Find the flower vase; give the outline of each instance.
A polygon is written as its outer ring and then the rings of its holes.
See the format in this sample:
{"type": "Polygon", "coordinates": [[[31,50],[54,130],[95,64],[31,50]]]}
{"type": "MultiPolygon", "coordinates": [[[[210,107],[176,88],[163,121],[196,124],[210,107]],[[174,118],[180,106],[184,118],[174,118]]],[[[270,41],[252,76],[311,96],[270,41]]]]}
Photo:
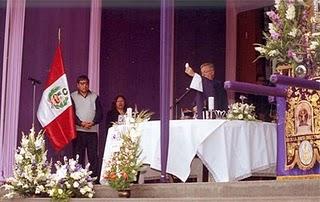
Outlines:
{"type": "Polygon", "coordinates": [[[119,190],[118,189],[118,194],[119,198],[130,198],[131,194],[131,190],[128,188],[129,189],[119,190]]]}

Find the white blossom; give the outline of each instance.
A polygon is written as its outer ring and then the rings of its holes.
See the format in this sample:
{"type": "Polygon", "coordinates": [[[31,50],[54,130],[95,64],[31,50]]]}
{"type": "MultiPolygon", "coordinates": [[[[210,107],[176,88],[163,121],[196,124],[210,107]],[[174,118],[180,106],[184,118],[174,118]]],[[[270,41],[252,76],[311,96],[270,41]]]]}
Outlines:
{"type": "Polygon", "coordinates": [[[81,177],[81,173],[79,172],[74,172],[70,174],[70,177],[76,180],[79,180],[81,177]]]}
{"type": "Polygon", "coordinates": [[[274,56],[279,55],[279,51],[277,50],[271,50],[270,52],[269,50],[268,56],[272,56],[270,57],[274,56]]]}
{"type": "Polygon", "coordinates": [[[274,7],[278,10],[279,9],[279,5],[281,0],[275,0],[275,4],[274,7]]]}
{"type": "Polygon", "coordinates": [[[275,29],[274,25],[272,23],[268,23],[269,32],[276,32],[275,29]]]}
{"type": "Polygon", "coordinates": [[[293,4],[289,4],[288,7],[287,11],[286,12],[286,18],[289,20],[293,20],[295,17],[295,6],[293,4]]]}
{"type": "Polygon", "coordinates": [[[297,28],[293,27],[295,28],[291,28],[293,29],[287,34],[293,37],[296,37],[297,32],[297,28]]]}
{"type": "Polygon", "coordinates": [[[227,114],[227,118],[230,119],[234,118],[233,117],[233,115],[231,114],[227,114]]]}
{"type": "Polygon", "coordinates": [[[56,174],[55,175],[55,179],[58,180],[63,178],[66,177],[67,173],[67,169],[66,166],[64,166],[58,169],[57,170],[56,174]]]}
{"type": "Polygon", "coordinates": [[[26,147],[29,141],[28,140],[25,136],[23,136],[21,141],[21,145],[22,147],[26,147]]]}
{"type": "Polygon", "coordinates": [[[35,142],[35,146],[36,150],[37,150],[41,149],[43,145],[43,141],[42,140],[37,138],[37,140],[35,142]]]}
{"type": "Polygon", "coordinates": [[[76,180],[73,184],[74,189],[75,188],[78,188],[79,186],[79,184],[76,180]]]}
{"type": "Polygon", "coordinates": [[[69,182],[66,182],[65,184],[67,188],[71,188],[71,186],[69,182]]]}
{"type": "Polygon", "coordinates": [[[22,187],[26,189],[30,187],[29,186],[28,184],[23,184],[22,187]]]}
{"type": "Polygon", "coordinates": [[[259,52],[259,53],[263,55],[264,54],[266,53],[266,49],[261,47],[255,47],[255,50],[259,52]]]}
{"type": "Polygon", "coordinates": [[[81,188],[80,191],[80,193],[84,195],[86,192],[84,188],[81,188]]]}
{"type": "Polygon", "coordinates": [[[42,185],[40,185],[36,187],[36,189],[35,193],[38,194],[39,194],[45,190],[44,186],[42,185]]]}
{"type": "Polygon", "coordinates": [[[316,36],[320,36],[320,32],[311,33],[313,34],[311,35],[315,37],[316,36]]]}
{"type": "Polygon", "coordinates": [[[49,196],[52,196],[54,192],[54,190],[52,189],[48,191],[49,196]]]}
{"type": "Polygon", "coordinates": [[[315,50],[319,45],[319,43],[315,41],[312,41],[310,47],[311,50],[315,50]]]}
{"type": "Polygon", "coordinates": [[[60,187],[58,190],[58,194],[62,194],[63,192],[63,191],[60,187]]]}
{"type": "Polygon", "coordinates": [[[25,149],[23,148],[20,149],[20,154],[23,155],[26,153],[25,149]]]}
{"type": "Polygon", "coordinates": [[[15,159],[16,163],[21,163],[23,159],[23,156],[17,153],[15,155],[15,159]]]}

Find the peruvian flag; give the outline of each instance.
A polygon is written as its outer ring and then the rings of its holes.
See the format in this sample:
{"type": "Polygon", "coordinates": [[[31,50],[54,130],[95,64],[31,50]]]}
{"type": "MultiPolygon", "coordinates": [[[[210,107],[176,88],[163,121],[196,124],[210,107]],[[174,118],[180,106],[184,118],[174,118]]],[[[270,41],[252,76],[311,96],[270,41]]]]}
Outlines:
{"type": "Polygon", "coordinates": [[[42,96],[37,113],[37,117],[40,123],[45,129],[54,148],[58,151],[62,149],[66,145],[73,139],[76,137],[75,120],[70,93],[64,68],[60,45],[59,44],[55,52],[53,63],[52,63],[45,89],[42,96]]]}

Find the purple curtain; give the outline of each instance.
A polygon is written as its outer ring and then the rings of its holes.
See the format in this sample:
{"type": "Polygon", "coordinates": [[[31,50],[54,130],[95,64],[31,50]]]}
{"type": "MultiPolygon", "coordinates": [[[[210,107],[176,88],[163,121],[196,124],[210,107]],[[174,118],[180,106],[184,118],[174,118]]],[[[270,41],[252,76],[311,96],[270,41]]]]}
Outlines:
{"type": "Polygon", "coordinates": [[[90,80],[90,89],[99,94],[100,66],[100,41],[101,19],[101,0],[92,0],[91,2],[90,23],[90,30],[89,49],[89,53],[88,72],[88,76],[90,80]]]}
{"type": "MultiPolygon", "coordinates": [[[[0,84],[2,81],[2,77],[3,59],[3,53],[5,30],[6,8],[6,1],[0,1],[0,84]]],[[[1,93],[0,95],[0,106],[1,104],[1,93]]]]}
{"type": "Polygon", "coordinates": [[[174,46],[174,0],[161,0],[160,38],[160,117],[161,121],[160,123],[161,149],[161,181],[166,183],[166,174],[168,154],[169,138],[169,119],[170,95],[171,73],[173,68],[174,46]]]}
{"type": "Polygon", "coordinates": [[[20,86],[22,62],[22,52],[24,31],[25,9],[25,0],[13,0],[7,2],[4,44],[3,55],[7,59],[3,61],[3,67],[1,91],[1,101],[0,128],[0,173],[1,171],[0,181],[12,175],[13,167],[15,160],[14,159],[18,133],[19,105],[20,86]]]}

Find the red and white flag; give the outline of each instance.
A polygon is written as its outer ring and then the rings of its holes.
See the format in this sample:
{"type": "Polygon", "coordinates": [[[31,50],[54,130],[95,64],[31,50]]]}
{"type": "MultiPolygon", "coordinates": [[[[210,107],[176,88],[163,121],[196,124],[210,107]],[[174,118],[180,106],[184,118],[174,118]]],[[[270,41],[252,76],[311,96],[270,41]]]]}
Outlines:
{"type": "Polygon", "coordinates": [[[54,148],[58,151],[62,149],[66,145],[73,139],[76,137],[75,122],[75,117],[73,109],[72,104],[71,98],[63,63],[60,45],[59,45],[56,50],[49,74],[45,89],[42,96],[37,113],[37,117],[43,128],[44,127],[54,148]]]}

